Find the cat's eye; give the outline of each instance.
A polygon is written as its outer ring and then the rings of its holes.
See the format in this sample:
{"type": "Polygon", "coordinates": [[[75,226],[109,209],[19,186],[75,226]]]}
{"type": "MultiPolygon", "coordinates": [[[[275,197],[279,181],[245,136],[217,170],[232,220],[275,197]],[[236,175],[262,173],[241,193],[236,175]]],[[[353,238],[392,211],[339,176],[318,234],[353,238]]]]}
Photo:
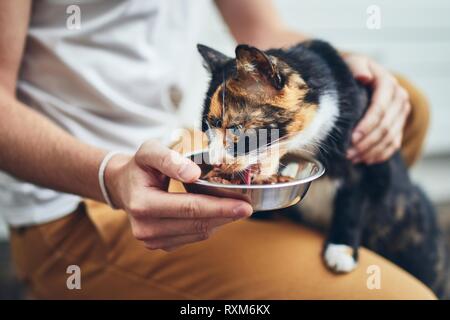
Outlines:
{"type": "Polygon", "coordinates": [[[235,135],[239,135],[240,134],[243,127],[242,125],[235,125],[228,128],[229,131],[230,129],[231,134],[235,135]]]}
{"type": "Polygon", "coordinates": [[[212,127],[221,128],[222,126],[222,120],[219,118],[212,118],[210,121],[212,127]]]}

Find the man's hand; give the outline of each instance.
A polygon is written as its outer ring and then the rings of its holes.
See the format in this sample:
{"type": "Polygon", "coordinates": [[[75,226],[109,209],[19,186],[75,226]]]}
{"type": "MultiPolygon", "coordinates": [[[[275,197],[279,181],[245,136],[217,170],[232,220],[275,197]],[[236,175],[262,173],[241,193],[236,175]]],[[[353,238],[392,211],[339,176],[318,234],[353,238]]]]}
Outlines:
{"type": "Polygon", "coordinates": [[[355,129],[352,136],[353,147],[349,149],[347,155],[354,163],[363,162],[370,164],[382,162],[391,157],[395,151],[399,149],[402,141],[403,129],[411,108],[408,93],[403,87],[401,87],[395,77],[387,70],[369,58],[362,55],[348,54],[343,57],[345,59],[356,79],[367,85],[371,85],[374,89],[371,103],[365,115],[355,129]]]}
{"type": "Polygon", "coordinates": [[[192,182],[199,178],[201,172],[198,166],[193,162],[183,157],[178,153],[163,146],[154,141],[148,141],[142,145],[134,157],[118,155],[112,158],[106,169],[105,176],[106,185],[112,201],[119,208],[124,209],[129,215],[133,234],[139,240],[143,241],[146,247],[150,249],[161,249],[170,251],[182,245],[207,239],[216,228],[227,223],[251,216],[252,208],[247,202],[231,199],[225,199],[208,196],[185,193],[167,193],[169,177],[185,182],[192,182]]]}

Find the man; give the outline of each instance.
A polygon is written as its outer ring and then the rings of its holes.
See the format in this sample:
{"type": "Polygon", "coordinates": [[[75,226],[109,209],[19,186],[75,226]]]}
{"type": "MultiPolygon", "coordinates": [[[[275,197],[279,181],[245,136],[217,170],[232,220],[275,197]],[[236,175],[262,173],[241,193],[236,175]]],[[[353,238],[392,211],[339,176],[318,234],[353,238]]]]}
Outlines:
{"type": "MultiPolygon", "coordinates": [[[[285,222],[263,223],[245,219],[253,213],[251,207],[243,201],[167,191],[168,178],[187,182],[196,180],[201,172],[197,166],[155,139],[164,141],[175,127],[174,110],[167,93],[182,73],[185,53],[196,49],[186,40],[193,37],[191,26],[196,1],[141,1],[137,0],[103,1],[35,1],[19,1],[1,1],[0,7],[0,169],[7,173],[2,176],[1,209],[11,228],[12,251],[19,275],[28,285],[33,296],[39,298],[277,298],[432,298],[429,290],[402,270],[370,252],[362,251],[359,270],[344,276],[335,276],[323,268],[320,259],[321,236],[300,226],[285,222]],[[383,271],[383,290],[367,290],[365,273],[367,265],[379,265],[383,271]],[[66,29],[66,7],[78,3],[82,13],[82,28],[74,31],[66,29]],[[66,268],[71,265],[80,266],[82,273],[82,290],[68,290],[66,283],[66,268]],[[117,211],[97,202],[106,202],[121,210],[117,211]],[[209,240],[204,242],[216,228],[221,230],[209,240]],[[115,149],[124,152],[111,155],[115,149]]],[[[355,54],[345,54],[345,59],[358,79],[375,88],[369,111],[355,130],[353,137],[354,146],[347,154],[352,160],[373,163],[383,161],[401,146],[403,130],[413,103],[414,111],[424,104],[409,99],[408,93],[387,70],[369,58],[355,54]]],[[[305,36],[285,28],[270,0],[217,0],[216,4],[236,41],[263,48],[285,46],[305,40],[305,36]]],[[[425,120],[414,135],[412,145],[420,146],[426,126],[425,120]]],[[[418,147],[414,147],[408,159],[417,156],[418,147]]]]}

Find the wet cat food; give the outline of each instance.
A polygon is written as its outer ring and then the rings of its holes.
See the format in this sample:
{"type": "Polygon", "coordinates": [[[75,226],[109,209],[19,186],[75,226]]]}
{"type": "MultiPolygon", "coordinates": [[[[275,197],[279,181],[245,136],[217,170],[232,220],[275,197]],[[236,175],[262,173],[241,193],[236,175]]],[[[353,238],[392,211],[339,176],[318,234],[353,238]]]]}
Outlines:
{"type": "Polygon", "coordinates": [[[288,182],[293,180],[292,177],[275,174],[265,179],[255,179],[255,171],[249,170],[240,173],[230,174],[224,173],[219,167],[215,167],[201,178],[209,182],[215,183],[226,184],[236,184],[247,185],[254,184],[252,185],[274,184],[288,182]]]}

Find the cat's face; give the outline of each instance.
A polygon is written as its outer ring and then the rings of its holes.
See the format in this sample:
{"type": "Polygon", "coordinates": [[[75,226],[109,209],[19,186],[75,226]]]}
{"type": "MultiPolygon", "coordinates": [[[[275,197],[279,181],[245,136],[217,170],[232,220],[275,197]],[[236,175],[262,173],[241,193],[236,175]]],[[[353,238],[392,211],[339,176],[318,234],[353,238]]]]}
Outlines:
{"type": "Polygon", "coordinates": [[[253,163],[260,163],[267,174],[272,174],[277,169],[279,157],[286,153],[290,141],[299,133],[308,127],[315,115],[318,107],[314,104],[305,102],[305,97],[308,91],[308,87],[300,75],[281,59],[264,53],[258,49],[244,45],[236,47],[236,59],[231,59],[212,49],[199,45],[199,50],[203,57],[212,76],[212,80],[209,89],[202,121],[203,130],[208,132],[210,156],[215,163],[223,163],[222,169],[228,173],[243,171],[253,163]]]}

